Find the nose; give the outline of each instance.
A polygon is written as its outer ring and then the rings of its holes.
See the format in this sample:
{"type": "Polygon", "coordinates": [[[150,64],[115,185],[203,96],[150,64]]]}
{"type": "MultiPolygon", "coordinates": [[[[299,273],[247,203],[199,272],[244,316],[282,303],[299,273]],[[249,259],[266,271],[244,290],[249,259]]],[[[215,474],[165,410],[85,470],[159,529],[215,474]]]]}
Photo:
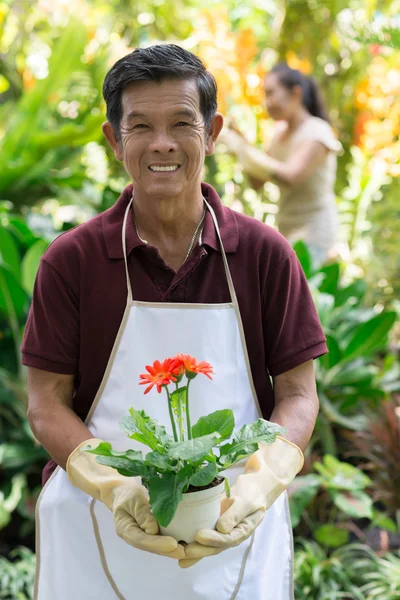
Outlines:
{"type": "Polygon", "coordinates": [[[169,133],[168,131],[162,130],[154,131],[151,138],[149,146],[149,152],[157,152],[161,154],[164,154],[177,151],[177,144],[173,137],[169,133]]]}

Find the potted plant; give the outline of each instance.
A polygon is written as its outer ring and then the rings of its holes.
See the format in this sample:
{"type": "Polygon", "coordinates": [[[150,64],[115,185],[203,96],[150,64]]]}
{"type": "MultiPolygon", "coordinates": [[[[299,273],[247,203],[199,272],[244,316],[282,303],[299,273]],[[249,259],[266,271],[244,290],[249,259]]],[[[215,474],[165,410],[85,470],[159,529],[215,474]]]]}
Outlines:
{"type": "Polygon", "coordinates": [[[213,367],[206,361],[199,362],[191,356],[180,354],[161,362],[157,360],[150,366],[146,366],[147,373],[140,375],[140,384],[146,385],[145,395],[155,386],[158,392],[166,391],[172,434],[168,433],[165,427],[149,417],[144,410],[136,410],[132,407],[129,411],[130,415],[122,418],[120,425],[130,438],[147,446],[152,450],[144,456],[141,451],[130,449],[124,452],[115,451],[106,441],[93,448],[85,450],[97,455],[97,462],[114,468],[123,476],[140,476],[144,486],[148,489],[151,509],[159,524],[161,532],[188,543],[194,541],[196,532],[203,528],[214,528],[220,514],[220,505],[223,492],[229,497],[229,485],[227,479],[220,474],[239,461],[258,450],[258,442],[273,443],[278,435],[284,434],[286,430],[278,425],[259,418],[256,422],[245,425],[235,432],[234,413],[229,409],[219,410],[200,418],[192,427],[190,417],[189,388],[199,373],[212,379],[213,367]]]}

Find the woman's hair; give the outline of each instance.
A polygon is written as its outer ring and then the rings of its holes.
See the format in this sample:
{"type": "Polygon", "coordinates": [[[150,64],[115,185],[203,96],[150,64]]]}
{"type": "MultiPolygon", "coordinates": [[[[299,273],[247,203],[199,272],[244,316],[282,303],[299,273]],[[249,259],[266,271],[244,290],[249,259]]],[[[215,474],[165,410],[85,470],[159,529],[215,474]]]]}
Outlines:
{"type": "Polygon", "coordinates": [[[298,70],[290,68],[286,63],[278,63],[269,73],[277,75],[279,83],[291,91],[295,86],[299,86],[303,89],[302,100],[303,104],[310,114],[329,122],[329,119],[320,90],[315,80],[311,77],[303,74],[298,70]]]}

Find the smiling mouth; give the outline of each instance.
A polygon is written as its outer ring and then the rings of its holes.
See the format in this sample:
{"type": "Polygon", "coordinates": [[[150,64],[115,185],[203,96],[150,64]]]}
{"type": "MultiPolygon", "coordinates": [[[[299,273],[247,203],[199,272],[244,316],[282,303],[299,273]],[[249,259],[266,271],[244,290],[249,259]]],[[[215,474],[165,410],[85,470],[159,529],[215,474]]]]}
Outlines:
{"type": "Polygon", "coordinates": [[[173,172],[177,171],[180,167],[180,165],[175,165],[157,166],[153,165],[148,167],[149,170],[154,173],[161,172],[165,173],[166,172],[173,172]]]}

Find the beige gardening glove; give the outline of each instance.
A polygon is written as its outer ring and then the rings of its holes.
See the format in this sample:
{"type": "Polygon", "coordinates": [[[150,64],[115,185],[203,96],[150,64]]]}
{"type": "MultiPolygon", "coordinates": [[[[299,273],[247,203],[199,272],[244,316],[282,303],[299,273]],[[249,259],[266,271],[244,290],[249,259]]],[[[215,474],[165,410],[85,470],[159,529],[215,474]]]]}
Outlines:
{"type": "Polygon", "coordinates": [[[226,549],[240,544],[250,536],[263,519],[266,512],[280,495],[286,489],[303,466],[304,460],[302,452],[299,447],[282,437],[277,436],[276,441],[270,445],[260,443],[258,451],[251,455],[246,464],[244,474],[240,475],[231,489],[231,497],[222,499],[221,516],[216,525],[216,530],[202,529],[196,535],[197,541],[185,547],[186,558],[179,561],[179,565],[183,568],[189,567],[196,563],[199,559],[217,554],[226,549]]]}
{"type": "Polygon", "coordinates": [[[115,469],[96,463],[96,455],[82,451],[89,445],[95,449],[103,440],[93,438],[82,443],[72,452],[67,461],[66,470],[70,481],[73,485],[92,497],[104,503],[113,513],[116,533],[128,544],[138,549],[176,559],[183,559],[185,555],[184,547],[171,537],[158,535],[159,531],[159,526],[150,509],[148,494],[144,486],[140,484],[136,478],[122,476],[115,469]]]}

